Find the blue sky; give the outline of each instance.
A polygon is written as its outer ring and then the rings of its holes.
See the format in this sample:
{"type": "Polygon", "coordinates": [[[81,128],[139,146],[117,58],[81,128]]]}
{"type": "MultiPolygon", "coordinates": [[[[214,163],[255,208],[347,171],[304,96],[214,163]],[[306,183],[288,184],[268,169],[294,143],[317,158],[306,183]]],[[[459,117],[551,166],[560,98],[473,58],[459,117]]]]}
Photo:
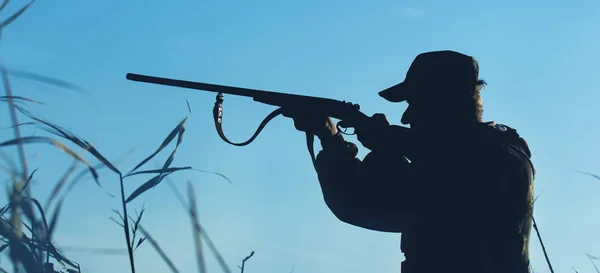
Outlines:
{"type": "MultiPolygon", "coordinates": [[[[44,106],[32,106],[30,110],[70,129],[91,142],[111,160],[116,160],[133,148],[135,153],[117,166],[126,171],[152,152],[169,132],[187,114],[186,99],[193,110],[175,165],[220,172],[232,179],[233,185],[216,176],[194,172],[181,173],[171,176],[182,192],[188,179],[194,182],[202,222],[233,270],[252,249],[257,253],[247,264],[247,272],[276,273],[293,272],[398,272],[403,258],[399,248],[400,235],[372,232],[339,222],[325,206],[306,148],[303,134],[294,130],[291,120],[280,117],[271,122],[255,142],[243,148],[223,143],[215,132],[211,114],[215,94],[136,83],[125,80],[125,74],[129,72],[335,98],[360,103],[365,114],[384,113],[396,125],[406,105],[388,103],[376,95],[378,91],[401,81],[414,56],[429,50],[453,49],[475,56],[480,61],[481,75],[489,84],[483,94],[485,118],[515,127],[529,141],[537,169],[535,214],[556,272],[569,272],[573,265],[580,273],[595,270],[583,253],[600,255],[600,220],[598,216],[600,182],[574,171],[579,170],[600,173],[600,126],[593,117],[600,116],[597,65],[600,61],[600,2],[591,0],[555,1],[451,1],[218,1],[61,1],[38,1],[21,18],[4,31],[0,48],[1,60],[8,67],[66,80],[87,89],[85,95],[18,78],[12,78],[14,93],[46,102],[44,106]]],[[[65,200],[56,237],[60,246],[73,247],[124,248],[122,230],[108,219],[119,200],[108,197],[88,179],[77,186],[65,200]]],[[[196,271],[190,221],[167,184],[161,184],[130,204],[131,211],[144,205],[147,209],[143,223],[183,272],[196,271]]],[[[250,99],[225,96],[224,131],[234,141],[246,140],[272,107],[255,103],[250,99]]],[[[72,160],[60,152],[38,144],[27,148],[32,168],[39,167],[33,191],[43,201],[72,160]]],[[[85,272],[128,272],[127,255],[110,256],[70,251],[69,257],[81,263],[85,272]]],[[[144,245],[136,253],[138,272],[165,272],[169,270],[149,245],[144,245]]],[[[532,233],[531,256],[535,272],[548,272],[538,239],[532,233]]],[[[113,173],[101,171],[101,183],[112,193],[118,193],[118,179],[113,173]]],[[[126,190],[131,193],[143,180],[126,181],[126,190]]],[[[3,18],[26,2],[13,1],[3,18]]],[[[11,130],[0,130],[1,139],[11,139],[11,130]]],[[[213,258],[208,261],[212,273],[219,270],[213,258]]],[[[1,127],[9,126],[7,118],[0,119],[1,127]]],[[[167,157],[168,151],[157,158],[159,164],[167,157]]],[[[13,148],[4,151],[16,158],[13,148]]]]}

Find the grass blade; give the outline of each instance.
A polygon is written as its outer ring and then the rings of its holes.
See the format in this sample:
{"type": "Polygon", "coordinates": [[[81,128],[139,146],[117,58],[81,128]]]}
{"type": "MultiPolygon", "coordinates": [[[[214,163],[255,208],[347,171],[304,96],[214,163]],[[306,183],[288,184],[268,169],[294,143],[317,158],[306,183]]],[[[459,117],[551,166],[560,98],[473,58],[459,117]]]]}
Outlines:
{"type": "Polygon", "coordinates": [[[150,243],[169,267],[172,271],[172,272],[179,273],[179,272],[175,266],[172,262],[160,247],[158,244],[149,234],[142,226],[139,226],[140,230],[144,235],[150,243]]]}
{"type": "Polygon", "coordinates": [[[597,273],[600,273],[600,270],[596,265],[593,260],[598,260],[599,258],[586,253],[586,255],[594,267],[594,269],[595,269],[597,273]]]}
{"type": "Polygon", "coordinates": [[[7,69],[7,74],[18,77],[36,81],[50,85],[71,90],[73,91],[82,92],[84,91],[84,89],[68,82],[49,77],[25,71],[12,69],[7,69]]]}
{"type": "Polygon", "coordinates": [[[81,246],[64,246],[60,248],[64,252],[84,252],[103,255],[119,255],[126,254],[128,250],[124,249],[100,248],[96,248],[81,246]]]}
{"type": "Polygon", "coordinates": [[[140,238],[134,249],[137,249],[146,239],[146,237],[142,237],[144,238],[140,238]]]}
{"type": "Polygon", "coordinates": [[[225,260],[222,256],[217,249],[215,244],[212,241],[207,233],[205,228],[200,225],[200,226],[203,231],[201,234],[209,249],[215,256],[215,257],[219,263],[223,271],[227,273],[231,273],[231,271],[227,265],[226,261],[225,260]]]}
{"type": "Polygon", "coordinates": [[[52,191],[52,192],[46,203],[45,208],[48,209],[53,200],[57,197],[59,193],[62,188],[66,183],[67,180],[70,175],[74,171],[76,167],[79,162],[75,159],[74,161],[66,172],[61,178],[52,191]]]}
{"type": "Polygon", "coordinates": [[[226,176],[220,173],[216,172],[202,170],[196,169],[192,169],[192,170],[205,173],[213,174],[221,177],[228,181],[231,185],[232,183],[232,181],[226,176]]]}
{"type": "Polygon", "coordinates": [[[4,0],[1,6],[0,7],[0,11],[1,11],[5,8],[9,1],[10,0],[4,0]]]}
{"type": "Polygon", "coordinates": [[[5,28],[11,23],[24,13],[35,1],[36,0],[33,0],[27,4],[14,14],[1,23],[0,24],[0,28],[5,28]]]}
{"type": "Polygon", "coordinates": [[[23,199],[31,201],[36,207],[41,216],[42,220],[42,222],[46,231],[48,231],[48,225],[46,216],[44,211],[41,205],[37,199],[33,198],[26,197],[23,199]]]}
{"type": "Polygon", "coordinates": [[[586,253],[586,255],[589,259],[596,260],[600,260],[600,257],[594,256],[591,255],[586,253]]]}
{"type": "Polygon", "coordinates": [[[141,174],[158,173],[172,173],[177,171],[193,169],[190,167],[170,167],[172,168],[160,169],[148,170],[144,171],[140,171],[128,174],[124,176],[124,178],[127,177],[141,174]]]}
{"type": "Polygon", "coordinates": [[[133,235],[131,241],[131,245],[135,244],[135,241],[139,224],[143,216],[145,210],[143,205],[140,214],[139,213],[138,215],[136,211],[137,216],[136,215],[137,219],[135,219],[132,217],[129,218],[134,222],[134,226],[132,227],[132,231],[133,235]]]}
{"type": "Polygon", "coordinates": [[[155,156],[161,151],[183,130],[184,130],[184,125],[187,120],[190,116],[187,116],[173,129],[165,139],[157,150],[133,168],[128,174],[128,175],[132,173],[136,170],[138,169],[145,164],[155,156]]]}
{"type": "Polygon", "coordinates": [[[70,141],[91,154],[117,174],[120,174],[120,171],[115,167],[87,141],[77,136],[73,133],[59,126],[49,122],[36,117],[28,111],[21,107],[15,105],[15,108],[25,115],[32,119],[37,121],[51,128],[41,128],[48,132],[61,137],[65,139],[70,141]]]}
{"type": "MultiPolygon", "coordinates": [[[[83,177],[85,175],[88,173],[86,170],[81,170],[78,174],[74,176],[69,185],[65,191],[64,195],[67,195],[74,187],[83,177]]],[[[129,152],[125,154],[120,158],[115,161],[115,165],[120,163],[132,153],[132,151],[129,151],[129,152]]],[[[109,167],[105,164],[101,163],[93,166],[97,171],[101,169],[109,167]]]]}
{"type": "Polygon", "coordinates": [[[202,231],[200,227],[197,211],[196,201],[195,197],[194,190],[192,183],[188,179],[187,188],[188,186],[189,207],[189,211],[191,218],[192,222],[195,247],[198,266],[199,272],[202,273],[206,272],[204,257],[202,249],[201,239],[200,238],[202,231]]]}
{"type": "Polygon", "coordinates": [[[55,229],[58,221],[58,217],[60,214],[61,209],[63,202],[64,199],[60,199],[62,200],[58,201],[53,217],[51,219],[48,229],[48,240],[50,240],[55,229]]]}
{"type": "Polygon", "coordinates": [[[185,128],[183,124],[178,134],[178,138],[176,144],[176,145],[169,157],[167,159],[163,166],[163,169],[167,168],[170,166],[174,159],[174,157],[179,147],[182,142],[185,130],[185,128]]]}
{"type": "MultiPolygon", "coordinates": [[[[200,224],[199,225],[200,229],[202,230],[201,234],[209,249],[213,254],[217,260],[223,271],[227,273],[232,273],[228,266],[225,260],[219,252],[215,245],[212,241],[207,233],[205,228],[200,224]]],[[[166,176],[167,181],[177,198],[185,209],[189,207],[186,203],[183,197],[179,192],[175,186],[171,178],[166,176]]],[[[188,212],[189,214],[189,209],[188,212]]]]}
{"type": "Polygon", "coordinates": [[[30,102],[38,104],[43,104],[42,102],[24,97],[20,96],[0,96],[0,101],[7,102],[9,102],[11,99],[14,103],[14,101],[21,101],[30,102]]]}
{"type": "Polygon", "coordinates": [[[21,263],[27,272],[40,272],[39,268],[36,268],[36,264],[38,264],[35,259],[33,253],[29,251],[25,245],[20,239],[18,235],[13,231],[13,229],[7,221],[2,221],[4,222],[0,222],[0,235],[8,239],[10,243],[10,255],[12,260],[15,265],[21,263]]]}
{"type": "Polygon", "coordinates": [[[60,142],[56,140],[47,137],[33,136],[23,137],[7,141],[0,143],[0,147],[5,146],[14,145],[18,145],[21,143],[25,144],[40,143],[46,143],[55,146],[75,159],[85,164],[97,182],[98,176],[96,171],[87,160],[82,157],[76,153],[60,142]]]}
{"type": "Polygon", "coordinates": [[[600,180],[600,176],[592,173],[581,171],[577,171],[577,172],[593,177],[599,180],[600,180]]]}
{"type": "Polygon", "coordinates": [[[28,125],[36,125],[39,123],[33,122],[22,122],[24,123],[15,124],[17,125],[12,125],[8,127],[4,127],[3,129],[13,129],[17,127],[20,127],[28,125]]]}
{"type": "Polygon", "coordinates": [[[156,186],[162,181],[164,177],[168,175],[169,174],[159,174],[149,180],[136,189],[124,202],[128,203],[136,198],[143,193],[152,188],[156,186]]]}
{"type": "Polygon", "coordinates": [[[142,171],[135,172],[127,175],[124,177],[142,174],[157,173],[171,173],[177,171],[186,170],[190,170],[204,173],[213,174],[221,177],[228,181],[231,185],[232,182],[228,177],[220,173],[216,172],[202,170],[193,168],[189,166],[185,166],[187,167],[171,167],[163,169],[157,169],[142,171]]]}

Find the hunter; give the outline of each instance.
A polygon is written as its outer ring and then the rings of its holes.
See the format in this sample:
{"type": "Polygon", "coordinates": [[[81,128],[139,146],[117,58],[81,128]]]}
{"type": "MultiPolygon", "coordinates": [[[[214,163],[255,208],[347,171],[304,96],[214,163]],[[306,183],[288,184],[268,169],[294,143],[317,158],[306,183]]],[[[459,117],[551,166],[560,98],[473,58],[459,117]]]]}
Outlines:
{"type": "Polygon", "coordinates": [[[374,114],[369,122],[355,127],[358,140],[371,151],[361,160],[357,158],[358,149],[356,145],[345,140],[329,117],[292,116],[296,129],[318,135],[322,148],[315,161],[325,203],[337,218],[346,223],[375,231],[401,233],[401,250],[406,258],[401,265],[401,273],[457,272],[498,273],[530,273],[528,246],[532,222],[534,169],[528,144],[513,128],[493,122],[482,122],[483,109],[480,93],[486,82],[479,79],[479,63],[471,56],[448,50],[423,53],[417,56],[411,65],[403,82],[380,92],[380,96],[391,102],[407,102],[408,106],[400,121],[411,128],[390,125],[384,114],[374,114]]]}

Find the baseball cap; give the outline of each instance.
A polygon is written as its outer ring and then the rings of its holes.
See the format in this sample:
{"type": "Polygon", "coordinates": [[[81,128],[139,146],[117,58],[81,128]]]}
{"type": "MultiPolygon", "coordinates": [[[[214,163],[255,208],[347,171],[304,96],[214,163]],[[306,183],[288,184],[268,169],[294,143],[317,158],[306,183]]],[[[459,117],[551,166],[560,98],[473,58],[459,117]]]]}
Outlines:
{"type": "MultiPolygon", "coordinates": [[[[379,92],[379,95],[390,102],[401,102],[407,100],[418,86],[431,85],[462,86],[476,85],[479,77],[479,69],[478,62],[473,57],[455,51],[447,50],[442,51],[435,51],[422,53],[417,56],[412,63],[407,73],[404,81],[398,84],[379,92]]],[[[448,91],[448,89],[441,90],[438,91],[448,91]]]]}

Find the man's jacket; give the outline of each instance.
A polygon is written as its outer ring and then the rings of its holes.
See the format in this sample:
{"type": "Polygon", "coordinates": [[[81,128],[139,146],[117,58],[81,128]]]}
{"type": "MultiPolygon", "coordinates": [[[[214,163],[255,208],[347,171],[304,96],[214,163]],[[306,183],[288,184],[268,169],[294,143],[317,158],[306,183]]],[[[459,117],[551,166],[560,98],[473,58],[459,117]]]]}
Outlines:
{"type": "MultiPolygon", "coordinates": [[[[372,230],[402,233],[401,249],[406,258],[402,265],[402,273],[454,272],[513,273],[529,272],[528,244],[532,222],[534,166],[530,160],[531,154],[526,141],[512,128],[492,122],[483,123],[467,136],[448,141],[421,143],[416,155],[409,160],[400,150],[392,148],[372,151],[362,160],[358,159],[356,146],[340,137],[328,141],[340,143],[327,146],[318,154],[316,162],[324,200],[335,216],[346,223],[372,230]]],[[[398,141],[402,141],[402,136],[398,136],[398,141]]]]}

